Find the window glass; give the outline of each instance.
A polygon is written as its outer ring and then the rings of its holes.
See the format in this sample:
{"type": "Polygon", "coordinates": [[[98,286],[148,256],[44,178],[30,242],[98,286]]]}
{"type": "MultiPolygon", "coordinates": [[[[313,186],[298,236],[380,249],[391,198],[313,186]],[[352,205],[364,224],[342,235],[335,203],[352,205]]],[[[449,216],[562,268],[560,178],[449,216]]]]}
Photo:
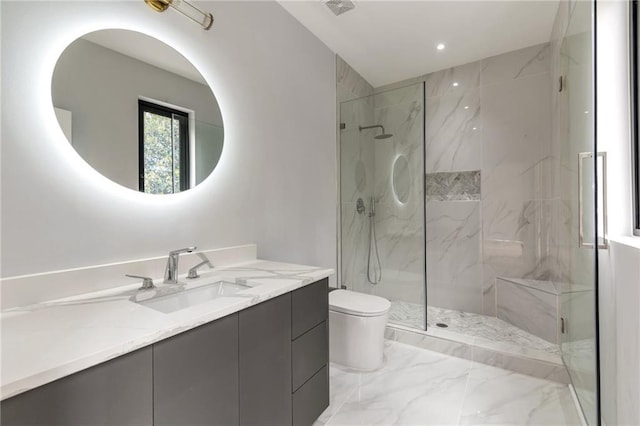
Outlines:
{"type": "Polygon", "coordinates": [[[139,101],[140,152],[139,191],[154,194],[167,194],[176,193],[188,189],[189,185],[188,148],[188,114],[180,111],[143,101],[139,101]]]}

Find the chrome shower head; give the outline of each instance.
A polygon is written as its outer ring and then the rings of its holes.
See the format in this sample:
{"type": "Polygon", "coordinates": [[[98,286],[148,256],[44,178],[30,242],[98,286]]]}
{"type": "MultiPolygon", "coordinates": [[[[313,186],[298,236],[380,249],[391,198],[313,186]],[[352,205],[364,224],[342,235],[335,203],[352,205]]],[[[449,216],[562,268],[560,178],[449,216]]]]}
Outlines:
{"type": "Polygon", "coordinates": [[[387,134],[385,131],[384,127],[381,125],[372,125],[370,126],[359,126],[359,131],[360,131],[373,128],[378,128],[378,127],[382,129],[382,134],[378,135],[377,134],[374,138],[378,140],[385,139],[387,139],[393,136],[392,134],[387,134]]]}
{"type": "Polygon", "coordinates": [[[387,139],[393,136],[392,134],[388,134],[385,133],[378,135],[373,138],[379,140],[383,139],[387,139]]]}

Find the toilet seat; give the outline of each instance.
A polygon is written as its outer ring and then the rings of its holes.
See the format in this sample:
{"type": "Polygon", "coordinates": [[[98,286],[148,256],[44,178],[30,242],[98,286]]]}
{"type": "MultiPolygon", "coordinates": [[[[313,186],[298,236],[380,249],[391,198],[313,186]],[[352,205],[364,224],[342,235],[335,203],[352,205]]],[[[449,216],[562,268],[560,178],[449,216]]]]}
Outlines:
{"type": "Polygon", "coordinates": [[[391,305],[388,300],[377,296],[340,289],[329,292],[329,310],[355,316],[368,317],[378,316],[386,314],[389,310],[391,305]]]}

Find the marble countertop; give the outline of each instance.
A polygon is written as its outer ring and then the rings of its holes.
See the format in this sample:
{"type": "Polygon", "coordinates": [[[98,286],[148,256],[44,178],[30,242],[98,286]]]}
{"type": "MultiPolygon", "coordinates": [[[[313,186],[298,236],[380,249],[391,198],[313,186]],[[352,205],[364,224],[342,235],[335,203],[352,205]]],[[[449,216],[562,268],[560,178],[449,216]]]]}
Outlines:
{"type": "MultiPolygon", "coordinates": [[[[201,279],[188,280],[181,276],[178,283],[186,289],[221,280],[245,284],[250,287],[231,296],[219,298],[168,314],[160,312],[131,301],[132,296],[140,297],[140,283],[3,311],[1,315],[1,376],[0,399],[5,399],[114,358],[288,292],[332,275],[334,270],[300,265],[255,260],[201,272],[201,279]]],[[[172,286],[156,283],[158,290],[147,291],[171,291],[172,286]]]]}

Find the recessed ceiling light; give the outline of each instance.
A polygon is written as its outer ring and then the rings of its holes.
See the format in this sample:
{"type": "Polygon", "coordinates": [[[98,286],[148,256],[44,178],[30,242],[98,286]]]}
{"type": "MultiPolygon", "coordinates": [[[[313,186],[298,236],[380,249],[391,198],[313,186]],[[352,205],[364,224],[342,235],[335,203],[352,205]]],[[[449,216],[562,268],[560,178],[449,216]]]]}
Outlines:
{"type": "Polygon", "coordinates": [[[445,45],[442,43],[440,43],[436,46],[437,50],[443,50],[445,49],[445,45]]]}
{"type": "Polygon", "coordinates": [[[465,111],[466,110],[469,109],[469,108],[468,104],[467,106],[464,106],[465,111]]]}
{"type": "Polygon", "coordinates": [[[477,130],[477,127],[473,127],[472,130],[477,130]]]}
{"type": "Polygon", "coordinates": [[[455,87],[459,86],[459,83],[457,82],[453,82],[453,87],[455,87]]]}

